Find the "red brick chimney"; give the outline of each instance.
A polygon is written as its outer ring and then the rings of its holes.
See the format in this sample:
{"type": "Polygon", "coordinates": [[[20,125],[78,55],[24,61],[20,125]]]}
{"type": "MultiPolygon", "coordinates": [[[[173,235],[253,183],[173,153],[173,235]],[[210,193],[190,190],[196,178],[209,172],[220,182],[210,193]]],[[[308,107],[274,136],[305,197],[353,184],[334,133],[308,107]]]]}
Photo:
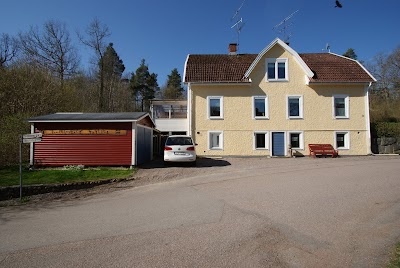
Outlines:
{"type": "Polygon", "coordinates": [[[236,55],[237,51],[237,44],[235,43],[230,43],[229,45],[228,52],[229,50],[229,55],[236,55]]]}

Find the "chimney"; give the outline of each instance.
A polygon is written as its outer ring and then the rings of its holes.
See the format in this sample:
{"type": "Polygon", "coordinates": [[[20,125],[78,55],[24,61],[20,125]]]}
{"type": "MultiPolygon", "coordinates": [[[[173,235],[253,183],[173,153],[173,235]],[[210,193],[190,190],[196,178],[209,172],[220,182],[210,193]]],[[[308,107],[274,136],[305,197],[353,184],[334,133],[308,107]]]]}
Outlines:
{"type": "Polygon", "coordinates": [[[228,52],[229,50],[229,55],[236,55],[237,49],[237,44],[235,43],[230,43],[229,45],[228,52]]]}

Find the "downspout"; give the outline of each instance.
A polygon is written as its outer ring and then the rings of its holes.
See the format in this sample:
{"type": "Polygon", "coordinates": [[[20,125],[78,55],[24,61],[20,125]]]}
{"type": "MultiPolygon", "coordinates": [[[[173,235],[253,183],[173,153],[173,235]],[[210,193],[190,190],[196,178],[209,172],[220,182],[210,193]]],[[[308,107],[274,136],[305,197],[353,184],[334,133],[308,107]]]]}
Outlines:
{"type": "Polygon", "coordinates": [[[371,137],[370,122],[369,103],[369,89],[371,88],[372,84],[372,82],[371,81],[367,87],[366,85],[365,92],[365,109],[366,125],[367,133],[366,137],[367,147],[367,155],[371,155],[372,154],[371,145],[371,137]]]}
{"type": "Polygon", "coordinates": [[[187,124],[188,130],[188,135],[192,137],[193,137],[192,128],[192,98],[191,83],[188,83],[188,87],[187,94],[188,94],[187,99],[188,99],[187,104],[187,112],[188,126],[187,124]]]}

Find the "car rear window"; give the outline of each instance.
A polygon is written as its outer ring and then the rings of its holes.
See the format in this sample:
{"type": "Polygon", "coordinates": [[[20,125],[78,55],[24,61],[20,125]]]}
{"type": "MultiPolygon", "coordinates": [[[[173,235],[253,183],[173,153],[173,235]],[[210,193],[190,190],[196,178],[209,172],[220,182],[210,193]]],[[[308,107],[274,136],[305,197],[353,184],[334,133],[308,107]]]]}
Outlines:
{"type": "Polygon", "coordinates": [[[189,137],[169,137],[166,142],[166,145],[193,145],[192,139],[189,137]]]}

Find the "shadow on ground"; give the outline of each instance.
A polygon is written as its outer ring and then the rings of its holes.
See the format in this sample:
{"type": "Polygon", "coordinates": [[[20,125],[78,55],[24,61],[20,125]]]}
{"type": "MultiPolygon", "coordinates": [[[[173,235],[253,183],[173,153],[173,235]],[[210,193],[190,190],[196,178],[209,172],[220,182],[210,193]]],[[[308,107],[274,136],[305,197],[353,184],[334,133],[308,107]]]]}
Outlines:
{"type": "Polygon", "coordinates": [[[166,166],[161,158],[158,158],[150,162],[140,165],[139,166],[140,169],[148,169],[159,168],[180,167],[187,167],[198,168],[217,167],[229,166],[231,165],[228,161],[221,159],[202,158],[198,158],[195,166],[191,163],[168,163],[166,166]]]}

